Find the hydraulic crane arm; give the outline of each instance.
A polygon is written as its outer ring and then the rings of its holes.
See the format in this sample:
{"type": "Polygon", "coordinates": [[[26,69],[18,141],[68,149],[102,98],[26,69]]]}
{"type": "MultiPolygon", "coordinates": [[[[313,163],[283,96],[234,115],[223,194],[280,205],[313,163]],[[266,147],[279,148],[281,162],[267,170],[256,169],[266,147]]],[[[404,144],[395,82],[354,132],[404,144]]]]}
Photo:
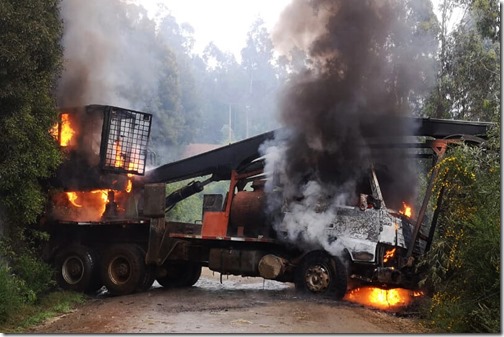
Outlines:
{"type": "MultiPolygon", "coordinates": [[[[211,175],[213,181],[225,180],[230,179],[232,170],[238,170],[260,156],[259,148],[265,141],[274,137],[276,129],[220,148],[178,161],[160,166],[147,172],[144,177],[136,177],[135,182],[139,184],[152,183],[168,183],[202,176],[211,175]]],[[[439,139],[455,135],[486,136],[487,129],[492,123],[460,121],[426,118],[406,118],[390,117],[388,121],[383,119],[377,120],[368,119],[361,124],[361,131],[364,136],[371,138],[377,136],[377,127],[381,128],[379,134],[393,135],[397,133],[397,125],[410,125],[411,133],[403,136],[424,136],[439,139]]]]}
{"type": "Polygon", "coordinates": [[[168,183],[213,174],[213,181],[230,179],[232,170],[236,170],[257,158],[260,157],[259,150],[260,145],[274,136],[274,131],[270,131],[226,146],[185,159],[163,165],[147,172],[144,177],[137,177],[136,181],[143,183],[168,183]]]}

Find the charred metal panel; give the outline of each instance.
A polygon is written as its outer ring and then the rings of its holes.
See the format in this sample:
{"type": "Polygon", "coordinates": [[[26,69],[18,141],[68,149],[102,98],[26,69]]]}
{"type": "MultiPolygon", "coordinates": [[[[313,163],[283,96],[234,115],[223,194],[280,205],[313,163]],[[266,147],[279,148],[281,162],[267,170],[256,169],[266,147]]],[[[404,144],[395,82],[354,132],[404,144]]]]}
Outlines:
{"type": "Polygon", "coordinates": [[[149,240],[148,249],[146,254],[145,261],[147,264],[154,263],[158,263],[159,253],[161,248],[161,244],[165,230],[165,222],[164,218],[158,218],[154,219],[151,219],[149,235],[149,240]]]}
{"type": "Polygon", "coordinates": [[[222,211],[223,205],[223,198],[222,194],[205,194],[203,197],[203,212],[210,211],[222,211]]]}
{"type": "Polygon", "coordinates": [[[377,262],[376,255],[376,248],[379,243],[386,244],[392,246],[406,247],[406,243],[404,238],[402,229],[403,223],[400,219],[390,214],[388,210],[384,208],[378,209],[371,208],[362,210],[357,207],[345,206],[339,206],[333,223],[328,226],[327,231],[329,237],[335,238],[335,241],[348,250],[352,259],[357,261],[373,262],[377,262]]]}
{"type": "Polygon", "coordinates": [[[149,217],[162,217],[164,220],[165,210],[165,184],[145,184],[144,196],[143,215],[149,217]]]}

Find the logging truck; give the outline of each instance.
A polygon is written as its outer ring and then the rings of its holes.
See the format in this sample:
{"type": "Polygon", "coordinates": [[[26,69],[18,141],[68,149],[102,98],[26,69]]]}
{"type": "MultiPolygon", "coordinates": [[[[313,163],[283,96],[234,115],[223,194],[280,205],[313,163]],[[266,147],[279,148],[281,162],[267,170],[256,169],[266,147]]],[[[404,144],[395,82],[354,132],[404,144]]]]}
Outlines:
{"type": "MultiPolygon", "coordinates": [[[[425,215],[430,193],[426,193],[424,201],[416,219],[402,211],[389,209],[383,197],[375,168],[371,164],[357,194],[359,203],[351,205],[337,205],[334,217],[324,224],[324,241],[307,245],[287,239],[287,233],[273,224],[264,211],[267,195],[264,189],[267,178],[264,172],[264,160],[259,153],[259,146],[275,135],[272,131],[146,171],[149,140],[153,116],[147,113],[106,105],[89,105],[84,107],[61,109],[60,120],[53,133],[66,157],[51,184],[50,202],[39,225],[51,235],[43,250],[43,258],[54,266],[56,281],[61,288],[91,293],[105,286],[110,294],[123,295],[149,289],[155,280],[165,288],[190,287],[198,281],[203,266],[222,274],[248,276],[293,283],[302,291],[341,299],[354,284],[370,284],[382,287],[414,288],[416,284],[415,261],[429,249],[436,223],[426,224],[425,215]],[[166,212],[195,193],[202,193],[201,221],[189,223],[166,220],[166,212]],[[220,194],[204,194],[205,186],[222,181],[227,183],[227,192],[220,194]],[[194,179],[188,185],[166,195],[166,185],[186,179],[194,179]]],[[[484,123],[469,123],[417,118],[420,128],[416,135],[428,137],[421,147],[426,148],[434,159],[441,158],[448,143],[444,137],[455,134],[484,135],[488,125],[484,123]]]]}

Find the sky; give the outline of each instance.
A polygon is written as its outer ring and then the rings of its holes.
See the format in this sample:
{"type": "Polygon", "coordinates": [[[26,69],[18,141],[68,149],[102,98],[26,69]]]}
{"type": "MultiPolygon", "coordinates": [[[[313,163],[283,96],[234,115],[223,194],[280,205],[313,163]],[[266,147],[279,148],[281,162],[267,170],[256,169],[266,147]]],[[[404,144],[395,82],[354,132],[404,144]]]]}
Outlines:
{"type": "MultiPolygon", "coordinates": [[[[157,13],[168,10],[176,19],[179,24],[187,22],[195,29],[195,53],[201,53],[206,45],[212,41],[223,51],[231,52],[236,56],[237,60],[241,59],[240,51],[246,44],[247,33],[256,19],[260,17],[264,20],[267,28],[271,32],[284,8],[289,4],[292,0],[130,0],[146,8],[153,19],[157,13]]],[[[439,16],[438,6],[442,0],[432,0],[434,5],[434,12],[439,16]]],[[[460,19],[462,13],[454,13],[453,20],[455,22],[460,19]]]]}
{"type": "Polygon", "coordinates": [[[187,22],[195,29],[195,52],[200,53],[211,40],[222,50],[234,53],[236,57],[240,60],[240,51],[246,44],[247,33],[255,20],[260,17],[264,20],[267,28],[271,31],[277,21],[282,10],[286,7],[290,0],[208,0],[137,0],[136,2],[146,8],[153,17],[159,10],[159,4],[164,5],[177,20],[179,24],[187,22]]]}

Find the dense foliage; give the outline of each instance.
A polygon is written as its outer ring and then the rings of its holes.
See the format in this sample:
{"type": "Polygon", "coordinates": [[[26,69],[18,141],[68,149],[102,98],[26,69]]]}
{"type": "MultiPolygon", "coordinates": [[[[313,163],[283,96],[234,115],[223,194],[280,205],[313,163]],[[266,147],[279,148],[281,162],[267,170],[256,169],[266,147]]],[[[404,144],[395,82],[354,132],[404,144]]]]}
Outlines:
{"type": "Polygon", "coordinates": [[[20,224],[33,222],[41,211],[45,198],[39,184],[39,178],[48,177],[59,162],[59,153],[48,131],[56,120],[56,113],[53,89],[60,70],[62,51],[59,44],[62,29],[57,6],[59,1],[17,1],[1,0],[0,5],[0,80],[0,149],[2,155],[0,159],[0,209],[4,214],[4,226],[10,220],[20,224]]]}
{"type": "Polygon", "coordinates": [[[442,179],[438,180],[435,192],[439,193],[443,190],[445,202],[441,206],[437,232],[431,251],[423,262],[428,271],[423,282],[435,291],[429,311],[429,316],[434,324],[442,331],[455,332],[488,332],[495,333],[500,331],[500,268],[501,264],[500,249],[500,232],[501,228],[500,215],[501,196],[500,191],[500,148],[498,133],[483,147],[462,146],[452,150],[439,164],[442,179]]]}
{"type": "Polygon", "coordinates": [[[25,234],[25,225],[34,222],[42,210],[46,199],[45,193],[39,182],[50,176],[60,160],[59,151],[53,138],[47,132],[55,122],[57,114],[53,92],[61,67],[62,50],[59,44],[62,30],[57,1],[38,0],[32,1],[24,0],[18,1],[0,0],[0,151],[2,155],[0,159],[0,233],[5,235],[0,253],[0,321],[4,321],[23,304],[36,302],[41,294],[50,289],[52,276],[50,268],[39,260],[25,234]]]}
{"type": "Polygon", "coordinates": [[[440,173],[435,192],[444,194],[439,213],[438,227],[432,248],[422,263],[428,272],[421,283],[427,285],[434,294],[426,314],[438,331],[461,332],[485,332],[496,333],[501,331],[501,309],[500,304],[501,228],[500,215],[501,207],[500,124],[501,118],[500,85],[500,21],[499,4],[493,0],[461,1],[446,1],[441,4],[442,18],[440,64],[438,83],[426,107],[426,114],[435,117],[491,121],[495,123],[486,142],[481,146],[458,146],[449,150],[445,158],[439,163],[440,173]],[[466,13],[450,33],[446,27],[450,14],[456,7],[466,13]]]}

